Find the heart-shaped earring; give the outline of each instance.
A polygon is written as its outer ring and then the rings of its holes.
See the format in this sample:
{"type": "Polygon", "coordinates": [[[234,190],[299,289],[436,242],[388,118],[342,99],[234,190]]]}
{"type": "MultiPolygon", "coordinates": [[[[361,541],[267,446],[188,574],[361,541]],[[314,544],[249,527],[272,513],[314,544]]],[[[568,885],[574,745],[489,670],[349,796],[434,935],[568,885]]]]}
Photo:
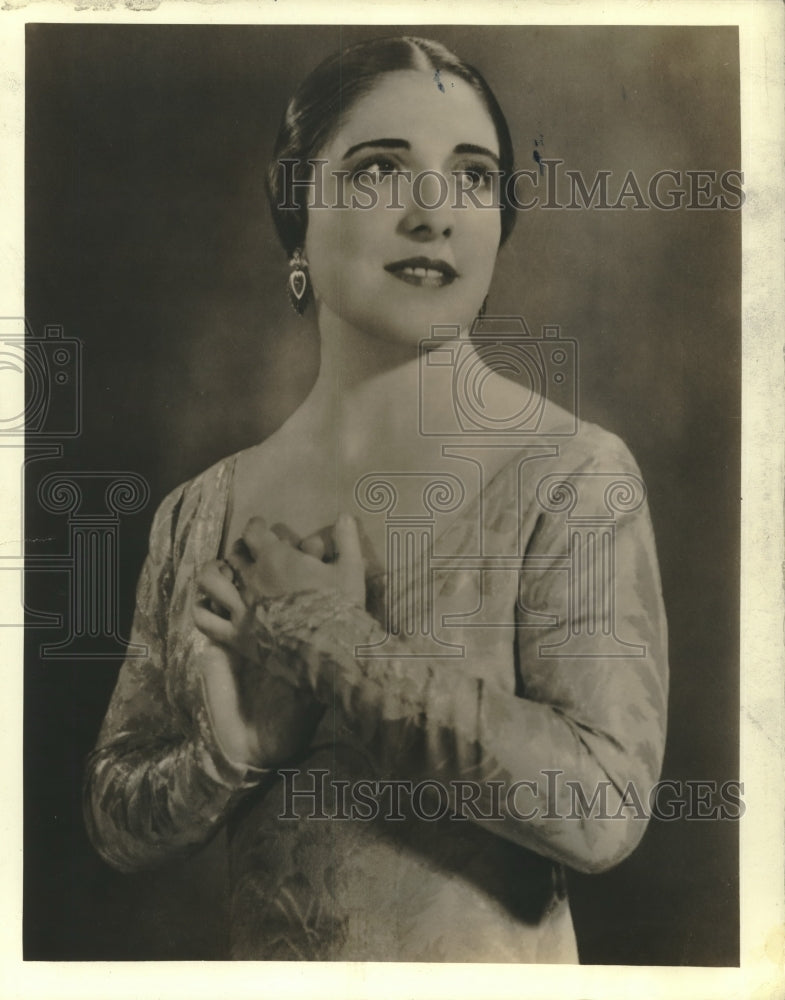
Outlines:
{"type": "Polygon", "coordinates": [[[303,314],[307,306],[308,300],[309,285],[307,269],[308,265],[299,247],[294,252],[289,262],[290,270],[287,289],[290,302],[293,308],[299,315],[303,314]]]}

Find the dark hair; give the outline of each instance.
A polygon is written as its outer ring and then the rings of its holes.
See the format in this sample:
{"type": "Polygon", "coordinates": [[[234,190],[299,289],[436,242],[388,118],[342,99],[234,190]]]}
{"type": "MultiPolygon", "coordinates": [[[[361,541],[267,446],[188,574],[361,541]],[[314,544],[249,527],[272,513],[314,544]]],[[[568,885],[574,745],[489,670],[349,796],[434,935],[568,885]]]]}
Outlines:
{"type": "MultiPolygon", "coordinates": [[[[513,147],[506,119],[491,89],[480,73],[438,42],[411,36],[391,36],[363,42],[342,50],[321,63],[302,83],[290,101],[283,118],[267,177],[267,190],[274,223],[282,245],[289,256],[304,243],[307,226],[307,212],[298,182],[308,179],[310,169],[307,161],[316,157],[340,126],[344,117],[358,99],[369,92],[381,75],[398,70],[424,70],[455,75],[470,85],[480,97],[494,124],[500,148],[500,169],[503,178],[509,177],[513,170],[513,147]],[[280,170],[282,160],[297,161],[293,170],[280,170]]],[[[501,245],[509,236],[515,221],[515,212],[506,195],[506,184],[502,183],[499,190],[501,209],[501,245]]]]}

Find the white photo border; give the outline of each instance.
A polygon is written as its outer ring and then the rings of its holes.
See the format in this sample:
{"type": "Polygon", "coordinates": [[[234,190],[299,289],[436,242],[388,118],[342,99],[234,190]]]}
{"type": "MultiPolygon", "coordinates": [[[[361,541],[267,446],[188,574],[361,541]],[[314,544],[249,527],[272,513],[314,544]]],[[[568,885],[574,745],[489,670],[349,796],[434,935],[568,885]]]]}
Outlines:
{"type": "MultiPolygon", "coordinates": [[[[741,74],[741,145],[746,199],[742,220],[743,275],[741,659],[741,766],[746,812],[741,822],[741,964],[739,968],[550,966],[364,964],[212,963],[43,963],[22,961],[22,629],[0,628],[0,658],[6,667],[0,744],[5,780],[0,878],[3,911],[0,920],[0,994],[8,1000],[31,997],[189,997],[341,997],[465,997],[598,998],[773,998],[785,995],[785,752],[785,710],[783,704],[783,567],[785,560],[783,513],[785,418],[783,343],[785,291],[783,166],[785,155],[783,116],[785,49],[785,6],[777,0],[679,0],[631,4],[617,0],[550,3],[459,2],[343,3],[324,6],[305,0],[205,2],[179,0],[77,3],[33,2],[27,5],[8,0],[0,13],[0,191],[4,192],[0,238],[0,316],[24,316],[24,31],[29,22],[260,24],[399,23],[591,25],[738,25],[741,74]]],[[[7,477],[4,461],[0,515],[4,542],[12,538],[22,520],[18,475],[7,477]]],[[[0,601],[7,621],[21,617],[16,574],[0,574],[0,601]]]]}

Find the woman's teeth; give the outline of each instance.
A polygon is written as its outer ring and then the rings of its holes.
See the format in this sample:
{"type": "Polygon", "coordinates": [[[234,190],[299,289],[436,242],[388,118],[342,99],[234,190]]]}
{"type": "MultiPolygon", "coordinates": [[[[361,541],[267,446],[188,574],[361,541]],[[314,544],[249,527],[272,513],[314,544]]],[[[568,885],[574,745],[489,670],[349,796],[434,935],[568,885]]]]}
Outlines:
{"type": "Polygon", "coordinates": [[[439,288],[451,284],[457,276],[451,266],[438,261],[431,265],[417,263],[405,264],[404,263],[387,265],[386,269],[398,279],[420,287],[439,288]]]}
{"type": "Polygon", "coordinates": [[[442,276],[442,272],[440,270],[420,267],[405,267],[402,269],[403,273],[419,277],[430,277],[437,278],[442,276]]]}

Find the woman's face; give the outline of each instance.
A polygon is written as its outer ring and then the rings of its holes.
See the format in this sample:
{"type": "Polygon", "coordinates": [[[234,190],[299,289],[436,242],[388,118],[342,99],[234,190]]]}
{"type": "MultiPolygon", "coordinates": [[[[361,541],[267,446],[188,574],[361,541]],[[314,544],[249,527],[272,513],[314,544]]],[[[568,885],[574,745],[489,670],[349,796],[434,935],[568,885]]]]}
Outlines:
{"type": "Polygon", "coordinates": [[[321,318],[325,309],[358,330],[389,340],[415,344],[430,335],[432,324],[469,326],[488,292],[500,239],[500,210],[494,206],[494,185],[487,173],[498,169],[499,148],[494,124],[477,93],[460,78],[407,70],[388,73],[379,79],[373,90],[356,101],[345,121],[318,158],[327,161],[322,168],[324,207],[309,207],[305,251],[321,318]]]}

